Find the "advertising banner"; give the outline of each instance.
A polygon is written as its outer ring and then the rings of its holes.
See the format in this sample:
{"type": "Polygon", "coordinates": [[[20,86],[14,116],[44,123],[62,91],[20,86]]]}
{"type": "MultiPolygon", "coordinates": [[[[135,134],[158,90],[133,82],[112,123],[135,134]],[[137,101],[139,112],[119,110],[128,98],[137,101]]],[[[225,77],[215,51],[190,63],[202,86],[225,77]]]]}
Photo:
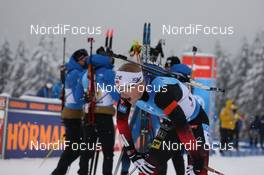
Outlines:
{"type": "Polygon", "coordinates": [[[61,123],[60,112],[61,108],[60,104],[45,103],[41,102],[37,102],[11,98],[9,100],[7,118],[7,130],[6,139],[5,158],[11,158],[34,157],[44,157],[48,154],[50,150],[53,150],[51,156],[58,156],[64,148],[62,144],[63,140],[63,136],[65,132],[64,128],[61,123]]]}

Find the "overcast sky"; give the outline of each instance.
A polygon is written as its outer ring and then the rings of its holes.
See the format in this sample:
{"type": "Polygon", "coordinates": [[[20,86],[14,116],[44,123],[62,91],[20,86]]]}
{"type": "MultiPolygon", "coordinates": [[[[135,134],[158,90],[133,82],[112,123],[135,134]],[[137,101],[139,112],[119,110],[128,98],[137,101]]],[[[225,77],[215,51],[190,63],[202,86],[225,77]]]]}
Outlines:
{"type": "MultiPolygon", "coordinates": [[[[33,47],[39,39],[39,36],[34,35],[30,35],[30,25],[44,25],[44,26],[60,24],[67,24],[79,26],[102,26],[103,34],[94,36],[96,41],[96,46],[104,45],[104,34],[107,27],[114,28],[114,34],[113,49],[117,52],[126,53],[130,46],[133,40],[138,39],[141,43],[142,37],[143,24],[146,20],[152,23],[152,46],[160,38],[164,38],[166,41],[165,53],[168,57],[172,52],[178,56],[186,48],[195,45],[205,52],[213,52],[216,39],[220,40],[225,50],[233,54],[237,52],[242,40],[245,35],[250,43],[257,32],[264,29],[264,24],[263,20],[264,14],[264,0],[197,0],[166,0],[153,2],[155,0],[134,0],[130,1],[122,0],[76,0],[72,1],[58,0],[22,0],[1,0],[0,13],[0,43],[2,44],[5,39],[9,40],[12,47],[16,46],[19,40],[24,40],[29,47],[33,47]],[[162,35],[162,24],[177,26],[185,26],[191,24],[197,24],[213,26],[233,26],[234,34],[225,36],[217,35],[206,35],[202,34],[196,35],[162,35]]],[[[87,36],[80,35],[76,36],[67,34],[68,48],[68,52],[81,47],[88,47],[86,40],[87,36]]],[[[59,50],[61,47],[62,35],[55,36],[59,50]]]]}

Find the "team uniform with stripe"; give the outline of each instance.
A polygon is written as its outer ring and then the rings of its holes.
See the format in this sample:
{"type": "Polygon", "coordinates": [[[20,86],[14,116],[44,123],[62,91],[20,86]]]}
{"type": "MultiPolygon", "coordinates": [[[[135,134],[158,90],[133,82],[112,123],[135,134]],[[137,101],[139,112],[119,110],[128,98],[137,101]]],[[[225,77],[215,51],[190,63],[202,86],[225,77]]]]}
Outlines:
{"type": "MultiPolygon", "coordinates": [[[[208,142],[208,127],[209,123],[208,118],[205,112],[186,86],[177,79],[169,77],[156,77],[146,86],[145,91],[141,99],[137,101],[136,105],[141,109],[149,113],[153,116],[158,116],[163,121],[157,135],[152,143],[149,154],[150,154],[149,161],[156,166],[155,173],[153,174],[166,174],[166,168],[159,169],[160,166],[168,161],[177,150],[165,150],[162,146],[163,142],[168,143],[172,142],[186,144],[190,142],[195,144],[197,139],[200,139],[203,145],[208,142]]],[[[123,99],[120,99],[117,108],[117,126],[121,135],[121,140],[128,154],[136,151],[132,140],[130,128],[128,124],[129,115],[131,106],[130,103],[123,99]]],[[[199,147],[198,149],[194,149],[188,150],[189,158],[189,163],[194,165],[204,160],[205,165],[208,164],[208,152],[199,147]]],[[[196,174],[203,175],[207,175],[207,171],[204,169],[196,174]]]]}

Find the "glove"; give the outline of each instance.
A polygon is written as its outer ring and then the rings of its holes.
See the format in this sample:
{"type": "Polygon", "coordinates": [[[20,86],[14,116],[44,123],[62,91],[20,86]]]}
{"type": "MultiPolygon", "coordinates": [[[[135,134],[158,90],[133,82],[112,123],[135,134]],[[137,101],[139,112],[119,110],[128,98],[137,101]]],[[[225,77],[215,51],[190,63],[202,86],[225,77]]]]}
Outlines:
{"type": "MultiPolygon", "coordinates": [[[[209,152],[204,149],[200,146],[199,147],[198,145],[197,150],[191,152],[190,156],[191,156],[193,168],[194,172],[197,174],[203,170],[204,170],[209,154],[209,152]]],[[[198,138],[197,140],[199,140],[198,138]]]]}
{"type": "Polygon", "coordinates": [[[193,163],[193,170],[195,173],[199,173],[200,171],[204,169],[204,165],[205,165],[204,159],[199,159],[195,160],[194,158],[193,163]]]}
{"type": "Polygon", "coordinates": [[[194,171],[193,170],[193,166],[192,165],[188,165],[186,169],[186,175],[195,175],[194,171]]]}
{"type": "Polygon", "coordinates": [[[142,173],[147,174],[145,175],[149,175],[153,173],[154,173],[154,168],[156,168],[145,160],[146,159],[146,155],[138,153],[137,151],[134,151],[132,154],[128,155],[130,159],[133,163],[136,168],[142,173]]]}
{"type": "Polygon", "coordinates": [[[179,81],[184,82],[190,82],[190,77],[185,75],[181,77],[180,76],[179,81]]]}

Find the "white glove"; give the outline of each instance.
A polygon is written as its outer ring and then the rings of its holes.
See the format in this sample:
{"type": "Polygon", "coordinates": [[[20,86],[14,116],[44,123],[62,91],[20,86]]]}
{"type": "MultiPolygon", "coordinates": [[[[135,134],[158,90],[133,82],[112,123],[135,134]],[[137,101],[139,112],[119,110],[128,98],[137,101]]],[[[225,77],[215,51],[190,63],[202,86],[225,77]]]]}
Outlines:
{"type": "Polygon", "coordinates": [[[193,166],[192,165],[188,165],[186,169],[186,175],[195,175],[194,171],[193,170],[193,166]]]}
{"type": "Polygon", "coordinates": [[[138,153],[136,153],[134,154],[130,156],[129,156],[135,167],[142,173],[147,174],[145,175],[149,175],[155,172],[154,171],[153,169],[155,168],[155,167],[149,163],[144,159],[144,156],[138,153]]]}

